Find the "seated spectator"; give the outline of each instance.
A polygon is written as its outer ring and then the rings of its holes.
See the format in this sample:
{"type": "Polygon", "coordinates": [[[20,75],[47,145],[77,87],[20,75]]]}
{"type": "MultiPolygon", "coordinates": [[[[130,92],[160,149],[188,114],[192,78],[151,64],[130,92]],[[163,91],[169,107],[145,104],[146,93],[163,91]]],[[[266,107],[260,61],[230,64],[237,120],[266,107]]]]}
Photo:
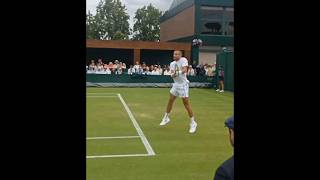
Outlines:
{"type": "Polygon", "coordinates": [[[144,61],[141,67],[141,72],[144,73],[147,71],[147,66],[145,62],[144,61]]]}
{"type": "Polygon", "coordinates": [[[150,75],[150,69],[147,65],[146,68],[144,72],[143,73],[143,74],[148,75],[150,75]]]}
{"type": "Polygon", "coordinates": [[[99,65],[100,65],[104,66],[104,62],[103,64],[102,59],[98,59],[97,67],[99,65]]]}
{"type": "Polygon", "coordinates": [[[163,68],[162,70],[161,65],[158,65],[158,67],[159,75],[163,75],[163,68]]]}
{"type": "Polygon", "coordinates": [[[213,77],[213,70],[212,66],[209,65],[208,67],[207,76],[212,77],[213,77]]]}
{"type": "Polygon", "coordinates": [[[188,71],[187,75],[190,76],[194,76],[195,75],[194,68],[193,70],[192,65],[189,65],[188,71]]]}
{"type": "Polygon", "coordinates": [[[98,72],[103,71],[104,71],[104,66],[101,62],[97,64],[96,69],[97,67],[96,71],[100,71],[98,72]]]}
{"type": "Polygon", "coordinates": [[[128,74],[130,75],[135,74],[135,70],[131,64],[130,67],[128,70],[128,74]]]}
{"type": "Polygon", "coordinates": [[[208,73],[208,67],[206,63],[203,68],[204,68],[205,74],[207,77],[208,73]]]}
{"type": "Polygon", "coordinates": [[[171,70],[167,67],[164,72],[164,75],[171,75],[170,71],[171,70]]]}
{"type": "Polygon", "coordinates": [[[125,70],[126,68],[126,64],[124,63],[122,63],[122,69],[125,70]]]}
{"type": "Polygon", "coordinates": [[[106,72],[103,68],[102,70],[99,70],[94,73],[98,74],[106,74],[106,72]]]}
{"type": "Polygon", "coordinates": [[[111,70],[107,67],[105,70],[106,74],[111,74],[111,70]]]}
{"type": "Polygon", "coordinates": [[[160,75],[159,71],[157,67],[156,67],[152,70],[151,75],[160,75]]]}
{"type": "Polygon", "coordinates": [[[136,74],[141,74],[142,72],[140,69],[141,67],[139,62],[137,60],[136,63],[133,67],[136,74]]]}
{"type": "Polygon", "coordinates": [[[151,65],[149,69],[149,70],[151,73],[154,69],[154,65],[151,65]]]}
{"type": "Polygon", "coordinates": [[[89,66],[89,70],[91,71],[95,71],[96,69],[96,65],[94,61],[95,60],[91,60],[91,62],[89,66]]]}
{"type": "Polygon", "coordinates": [[[108,62],[110,63],[106,66],[111,70],[115,68],[113,63],[112,62],[108,62]]]}

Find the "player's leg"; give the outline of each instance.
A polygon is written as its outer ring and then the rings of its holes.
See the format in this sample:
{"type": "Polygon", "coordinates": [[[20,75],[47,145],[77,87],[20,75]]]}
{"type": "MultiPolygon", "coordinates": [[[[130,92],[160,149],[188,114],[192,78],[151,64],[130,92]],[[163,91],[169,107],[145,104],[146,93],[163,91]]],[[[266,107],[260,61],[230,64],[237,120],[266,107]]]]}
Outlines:
{"type": "Polygon", "coordinates": [[[197,123],[195,121],[194,115],[190,104],[189,99],[188,97],[183,97],[182,99],[184,106],[187,111],[190,118],[190,127],[189,131],[190,133],[194,133],[196,131],[197,123]]]}
{"type": "Polygon", "coordinates": [[[176,98],[176,96],[174,96],[174,95],[170,93],[170,95],[166,110],[166,112],[168,115],[171,111],[176,98]]]}
{"type": "Polygon", "coordinates": [[[177,97],[172,94],[174,94],[173,90],[174,92],[173,88],[170,92],[170,95],[168,103],[166,109],[166,111],[162,120],[160,124],[161,126],[165,125],[170,122],[169,115],[171,111],[176,98],[177,97]]]}
{"type": "Polygon", "coordinates": [[[221,83],[221,88],[220,92],[224,92],[224,80],[222,80],[221,83]]]}
{"type": "Polygon", "coordinates": [[[188,113],[190,120],[190,127],[189,131],[190,133],[194,133],[196,131],[197,123],[196,124],[194,116],[189,100],[189,84],[186,84],[182,90],[180,92],[180,96],[182,99],[184,106],[188,113]]]}
{"type": "Polygon", "coordinates": [[[190,118],[194,117],[193,116],[193,112],[191,106],[189,102],[189,98],[187,97],[183,97],[185,98],[182,98],[183,103],[185,108],[187,111],[190,118]]]}
{"type": "Polygon", "coordinates": [[[218,82],[218,87],[216,91],[220,91],[221,87],[219,86],[221,86],[221,82],[219,76],[218,79],[219,77],[218,82]]]}

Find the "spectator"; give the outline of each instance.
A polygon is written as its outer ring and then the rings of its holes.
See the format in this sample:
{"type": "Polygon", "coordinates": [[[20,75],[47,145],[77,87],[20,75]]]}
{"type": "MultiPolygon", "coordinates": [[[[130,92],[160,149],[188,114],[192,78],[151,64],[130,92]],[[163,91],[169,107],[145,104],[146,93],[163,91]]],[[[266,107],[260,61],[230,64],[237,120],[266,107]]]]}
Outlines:
{"type": "Polygon", "coordinates": [[[219,83],[218,81],[219,85],[218,83],[218,89],[215,91],[220,92],[224,92],[224,71],[223,66],[220,65],[218,69],[218,77],[219,83]]]}
{"type": "Polygon", "coordinates": [[[199,75],[199,68],[200,70],[199,65],[195,65],[197,66],[193,69],[195,69],[195,74],[198,75],[199,75]]]}
{"type": "Polygon", "coordinates": [[[208,76],[208,65],[206,63],[204,66],[205,75],[208,76]]]}
{"type": "Polygon", "coordinates": [[[100,62],[97,63],[97,70],[98,72],[103,71],[104,71],[104,66],[102,62],[101,63],[101,59],[100,58],[100,62]]]}
{"type": "Polygon", "coordinates": [[[106,74],[111,74],[111,70],[107,67],[105,70],[106,74]]]}
{"type": "Polygon", "coordinates": [[[151,73],[151,75],[160,75],[159,71],[157,67],[155,67],[151,73]]]}
{"type": "Polygon", "coordinates": [[[207,74],[207,76],[212,77],[213,77],[213,68],[210,64],[208,67],[207,74]]]}
{"type": "Polygon", "coordinates": [[[128,70],[128,74],[130,75],[135,74],[135,70],[131,64],[130,67],[128,70]]]}
{"type": "Polygon", "coordinates": [[[164,75],[171,75],[170,71],[171,70],[167,67],[165,71],[164,70],[164,75]]]}
{"type": "Polygon", "coordinates": [[[147,65],[146,64],[144,61],[142,64],[142,68],[145,69],[147,65]]]}
{"type": "Polygon", "coordinates": [[[104,64],[101,59],[98,59],[98,61],[97,66],[101,65],[104,66],[104,64]]]}
{"type": "Polygon", "coordinates": [[[194,68],[193,70],[192,65],[189,65],[188,71],[187,75],[190,76],[194,76],[195,75],[194,68]]]}
{"type": "Polygon", "coordinates": [[[199,75],[204,76],[206,75],[205,67],[206,66],[201,64],[200,67],[200,71],[199,75]]]}
{"type": "Polygon", "coordinates": [[[136,63],[133,68],[134,68],[135,73],[137,74],[141,74],[143,72],[140,70],[141,68],[140,64],[137,60],[136,63]]]}
{"type": "Polygon", "coordinates": [[[110,61],[107,67],[111,70],[111,71],[115,68],[113,63],[111,62],[110,61]]]}
{"type": "Polygon", "coordinates": [[[91,62],[89,66],[89,71],[95,71],[96,70],[96,66],[94,60],[91,60],[91,62]]]}
{"type": "Polygon", "coordinates": [[[149,66],[146,66],[146,71],[143,73],[146,75],[150,75],[150,70],[149,66]]]}
{"type": "MultiPolygon", "coordinates": [[[[214,178],[214,180],[234,180],[234,156],[232,156],[232,157],[225,161],[221,166],[217,168],[214,178]]],[[[233,116],[231,117],[225,121],[226,128],[227,126],[229,130],[229,137],[232,148],[234,145],[234,118],[233,116]]]]}
{"type": "Polygon", "coordinates": [[[159,75],[163,75],[163,68],[162,70],[161,65],[158,65],[159,75]]]}
{"type": "Polygon", "coordinates": [[[116,59],[114,65],[115,63],[115,74],[119,75],[122,74],[122,69],[119,61],[117,60],[116,59]]]}

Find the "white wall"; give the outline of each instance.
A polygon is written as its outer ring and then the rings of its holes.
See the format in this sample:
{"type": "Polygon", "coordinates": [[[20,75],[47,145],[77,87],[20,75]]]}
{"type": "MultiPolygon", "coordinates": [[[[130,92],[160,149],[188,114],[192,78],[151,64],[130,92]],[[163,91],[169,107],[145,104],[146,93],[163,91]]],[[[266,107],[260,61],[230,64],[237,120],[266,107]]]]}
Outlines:
{"type": "Polygon", "coordinates": [[[216,53],[214,52],[204,52],[200,50],[199,55],[199,64],[209,64],[211,65],[216,63],[216,53]]]}

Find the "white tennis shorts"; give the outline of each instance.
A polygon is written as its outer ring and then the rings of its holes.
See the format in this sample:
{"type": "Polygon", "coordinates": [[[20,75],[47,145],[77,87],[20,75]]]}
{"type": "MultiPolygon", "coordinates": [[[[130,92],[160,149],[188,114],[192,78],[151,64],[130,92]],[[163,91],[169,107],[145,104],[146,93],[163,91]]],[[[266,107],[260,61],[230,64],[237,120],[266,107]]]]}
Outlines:
{"type": "Polygon", "coordinates": [[[181,85],[173,84],[172,89],[171,87],[170,93],[175,96],[182,97],[189,97],[189,83],[188,83],[181,85]]]}

